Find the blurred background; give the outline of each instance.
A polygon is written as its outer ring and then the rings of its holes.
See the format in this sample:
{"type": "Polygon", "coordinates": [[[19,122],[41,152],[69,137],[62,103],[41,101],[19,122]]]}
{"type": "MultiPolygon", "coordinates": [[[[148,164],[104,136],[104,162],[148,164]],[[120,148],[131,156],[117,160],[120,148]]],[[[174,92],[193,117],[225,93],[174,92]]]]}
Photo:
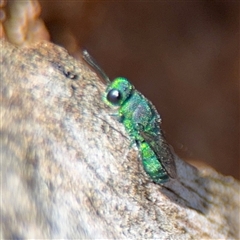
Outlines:
{"type": "Polygon", "coordinates": [[[41,16],[50,34],[51,41],[65,47],[74,57],[81,58],[81,48],[86,48],[110,77],[125,76],[156,106],[162,118],[162,127],[166,134],[166,138],[181,158],[199,167],[209,165],[225,175],[231,175],[240,180],[239,138],[240,134],[239,118],[240,34],[240,1],[202,1],[70,1],[39,1],[41,8],[41,16]]]}

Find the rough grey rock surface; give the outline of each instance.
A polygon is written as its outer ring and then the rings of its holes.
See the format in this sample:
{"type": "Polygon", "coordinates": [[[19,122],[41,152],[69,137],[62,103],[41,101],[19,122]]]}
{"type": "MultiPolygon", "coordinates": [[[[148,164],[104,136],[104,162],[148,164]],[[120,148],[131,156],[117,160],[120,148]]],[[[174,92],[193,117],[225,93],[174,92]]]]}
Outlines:
{"type": "Polygon", "coordinates": [[[42,239],[58,238],[65,239],[141,239],[145,238],[172,239],[220,239],[239,238],[240,183],[230,177],[225,177],[210,169],[198,170],[176,157],[178,178],[161,186],[153,183],[144,172],[140,163],[137,150],[129,147],[130,142],[123,126],[110,115],[112,111],[100,100],[105,87],[94,72],[84,63],[69,56],[65,50],[50,43],[44,42],[23,48],[18,48],[1,40],[0,74],[1,78],[1,145],[1,239],[25,239],[29,238],[42,239]]]}

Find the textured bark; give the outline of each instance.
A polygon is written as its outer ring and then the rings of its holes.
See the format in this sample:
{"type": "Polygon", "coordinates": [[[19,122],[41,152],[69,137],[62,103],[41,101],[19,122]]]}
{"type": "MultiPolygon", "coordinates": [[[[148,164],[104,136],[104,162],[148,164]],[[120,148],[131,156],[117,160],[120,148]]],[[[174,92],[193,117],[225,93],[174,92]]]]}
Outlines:
{"type": "Polygon", "coordinates": [[[198,170],[176,157],[178,178],[162,186],[152,183],[143,170],[139,160],[137,150],[129,147],[130,142],[123,126],[110,115],[111,111],[101,100],[101,95],[104,90],[104,86],[95,74],[85,64],[70,57],[64,49],[46,42],[23,48],[17,48],[2,40],[1,45],[1,185],[2,192],[1,211],[1,224],[2,238],[9,239],[35,238],[42,239],[56,238],[79,239],[83,238],[120,239],[126,238],[195,239],[209,238],[214,239],[239,238],[240,184],[232,178],[222,176],[211,169],[198,170]]]}

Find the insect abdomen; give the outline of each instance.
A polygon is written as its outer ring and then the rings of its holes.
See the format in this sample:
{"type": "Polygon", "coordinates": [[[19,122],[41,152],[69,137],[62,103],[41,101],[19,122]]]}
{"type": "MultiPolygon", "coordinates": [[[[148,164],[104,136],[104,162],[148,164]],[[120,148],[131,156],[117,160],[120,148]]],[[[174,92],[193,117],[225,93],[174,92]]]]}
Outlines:
{"type": "Polygon", "coordinates": [[[169,177],[167,173],[158,159],[156,155],[147,142],[139,142],[138,145],[140,153],[143,166],[144,169],[149,176],[154,182],[159,183],[164,183],[168,181],[169,179],[169,177]]]}

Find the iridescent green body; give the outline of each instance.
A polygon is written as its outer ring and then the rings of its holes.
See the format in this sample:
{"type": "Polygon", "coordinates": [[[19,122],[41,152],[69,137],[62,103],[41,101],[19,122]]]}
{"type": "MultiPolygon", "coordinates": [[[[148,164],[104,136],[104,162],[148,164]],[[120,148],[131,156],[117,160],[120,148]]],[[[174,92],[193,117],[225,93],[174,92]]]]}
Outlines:
{"type": "Polygon", "coordinates": [[[160,118],[155,108],[141,93],[134,89],[133,85],[125,78],[119,77],[112,81],[111,84],[107,86],[107,88],[103,96],[103,99],[105,103],[111,106],[117,106],[118,110],[115,115],[120,122],[123,123],[126,129],[130,136],[134,141],[136,140],[143,141],[144,139],[140,133],[147,132],[151,132],[155,137],[159,136],[160,130],[159,121],[160,123],[160,118]],[[112,103],[109,99],[109,94],[111,94],[111,91],[116,89],[121,95],[121,100],[116,103],[112,103]]]}
{"type": "Polygon", "coordinates": [[[103,97],[104,102],[109,105],[117,107],[117,112],[114,114],[120,122],[124,124],[126,130],[129,134],[132,142],[136,143],[139,150],[139,152],[145,172],[149,175],[152,180],[157,183],[163,183],[169,180],[169,176],[175,177],[175,167],[172,153],[163,135],[160,125],[161,119],[156,109],[151,102],[144,97],[141,93],[137,91],[134,87],[126,78],[118,77],[111,82],[107,87],[103,97]],[[112,101],[117,96],[119,101],[112,101]],[[118,95],[113,93],[117,90],[118,95]]]}
{"type": "Polygon", "coordinates": [[[159,183],[163,183],[168,181],[169,179],[169,177],[166,171],[159,160],[155,153],[149,145],[148,143],[144,142],[140,142],[136,145],[138,145],[139,150],[143,166],[143,167],[145,171],[151,178],[154,182],[159,183]]]}
{"type": "Polygon", "coordinates": [[[136,143],[142,162],[144,170],[155,183],[163,183],[169,180],[169,177],[175,178],[176,174],[174,158],[169,146],[166,142],[160,127],[160,117],[156,109],[151,102],[144,97],[141,93],[137,91],[134,87],[126,78],[120,77],[110,81],[104,72],[100,68],[86,51],[84,51],[83,56],[86,61],[98,71],[108,84],[105,92],[103,95],[103,101],[107,104],[117,109],[116,113],[114,114],[117,118],[119,122],[122,122],[131,139],[132,143],[136,143]]]}

